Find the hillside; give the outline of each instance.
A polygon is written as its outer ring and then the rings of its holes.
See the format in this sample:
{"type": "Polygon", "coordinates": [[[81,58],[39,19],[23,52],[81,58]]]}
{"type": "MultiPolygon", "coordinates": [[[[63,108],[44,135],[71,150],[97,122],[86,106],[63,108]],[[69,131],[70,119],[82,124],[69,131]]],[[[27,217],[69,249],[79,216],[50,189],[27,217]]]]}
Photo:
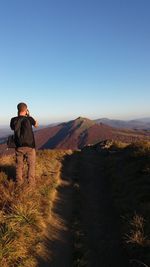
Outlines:
{"type": "Polygon", "coordinates": [[[106,267],[131,267],[150,266],[150,227],[149,220],[150,208],[149,204],[150,152],[150,144],[146,143],[126,144],[109,140],[90,146],[84,147],[84,149],[76,151],[48,150],[40,150],[37,152],[36,171],[36,188],[31,188],[25,183],[21,188],[15,185],[15,160],[14,156],[6,156],[0,157],[0,245],[1,252],[0,259],[0,266],[9,267],[42,267],[46,266],[57,267],[93,267],[97,267],[101,266],[106,267]]]}
{"type": "Polygon", "coordinates": [[[127,142],[136,141],[140,139],[145,139],[150,140],[150,134],[149,132],[119,129],[114,128],[102,123],[99,124],[93,121],[86,118],[80,117],[76,119],[68,122],[62,123],[56,126],[52,127],[48,127],[35,132],[36,141],[38,148],[51,149],[57,148],[62,149],[80,149],[89,144],[94,144],[102,140],[107,139],[121,140],[127,142]]]}
{"type": "MultiPolygon", "coordinates": [[[[126,142],[135,142],[139,140],[150,140],[150,131],[135,130],[127,129],[115,128],[107,125],[103,123],[97,123],[94,121],[87,118],[79,117],[77,119],[55,125],[51,125],[47,127],[43,127],[38,129],[34,132],[35,136],[37,149],[78,149],[82,149],[84,146],[94,144],[100,141],[107,139],[111,139],[126,142]]],[[[13,150],[6,151],[6,137],[4,138],[0,138],[0,154],[7,153],[12,153],[13,150]]]]}
{"type": "Polygon", "coordinates": [[[81,143],[85,144],[86,133],[90,127],[92,127],[95,123],[91,120],[79,117],[75,120],[59,124],[59,125],[53,127],[49,127],[36,132],[35,134],[36,140],[36,142],[40,148],[52,148],[50,149],[57,148],[62,148],[69,149],[67,148],[75,149],[79,148],[81,143]]]}

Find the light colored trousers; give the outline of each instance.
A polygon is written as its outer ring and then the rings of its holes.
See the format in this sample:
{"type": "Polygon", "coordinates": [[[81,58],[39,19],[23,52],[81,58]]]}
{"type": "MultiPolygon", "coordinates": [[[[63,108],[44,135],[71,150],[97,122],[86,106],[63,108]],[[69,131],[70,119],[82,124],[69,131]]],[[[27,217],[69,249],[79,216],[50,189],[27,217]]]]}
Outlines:
{"type": "Polygon", "coordinates": [[[35,183],[35,165],[36,153],[34,148],[26,147],[18,147],[20,148],[16,148],[16,180],[18,184],[21,184],[25,182],[23,176],[24,162],[24,158],[26,158],[28,167],[27,176],[28,182],[30,185],[34,185],[35,183]]]}

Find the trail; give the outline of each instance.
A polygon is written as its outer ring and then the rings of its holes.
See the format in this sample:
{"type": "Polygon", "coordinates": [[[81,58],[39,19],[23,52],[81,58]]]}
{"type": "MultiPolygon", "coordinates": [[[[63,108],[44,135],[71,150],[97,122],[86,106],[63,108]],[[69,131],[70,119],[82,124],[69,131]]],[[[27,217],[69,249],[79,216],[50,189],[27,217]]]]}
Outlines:
{"type": "Polygon", "coordinates": [[[72,257],[72,246],[73,248],[72,239],[72,235],[71,226],[72,220],[73,198],[72,200],[73,190],[72,181],[70,173],[73,174],[74,166],[75,161],[72,164],[72,160],[68,159],[69,156],[67,156],[67,160],[64,161],[64,165],[61,172],[61,178],[59,186],[57,188],[56,194],[50,216],[48,226],[46,230],[45,238],[44,242],[45,252],[39,259],[39,263],[38,267],[71,267],[73,262],[72,257]]]}
{"type": "Polygon", "coordinates": [[[128,267],[129,263],[122,247],[121,236],[119,228],[119,219],[114,209],[113,204],[109,182],[105,174],[106,172],[104,168],[102,156],[101,158],[95,151],[90,151],[81,154],[81,157],[79,169],[79,178],[81,190],[81,198],[82,216],[83,228],[86,233],[87,237],[88,259],[87,267],[128,267]]]}
{"type": "Polygon", "coordinates": [[[39,259],[39,267],[70,267],[74,266],[81,267],[79,266],[92,267],[129,267],[128,261],[122,246],[121,237],[119,227],[119,219],[113,207],[109,183],[105,176],[105,170],[100,156],[94,151],[87,152],[81,152],[76,155],[71,155],[64,161],[60,184],[57,190],[56,197],[54,202],[49,225],[48,226],[45,242],[45,246],[48,252],[48,259],[39,259]],[[72,225],[73,211],[76,204],[75,201],[73,191],[73,186],[75,175],[78,180],[80,191],[80,206],[79,206],[81,217],[80,217],[82,229],[85,236],[85,246],[87,250],[87,263],[84,265],[73,265],[73,253],[74,253],[72,225]]]}

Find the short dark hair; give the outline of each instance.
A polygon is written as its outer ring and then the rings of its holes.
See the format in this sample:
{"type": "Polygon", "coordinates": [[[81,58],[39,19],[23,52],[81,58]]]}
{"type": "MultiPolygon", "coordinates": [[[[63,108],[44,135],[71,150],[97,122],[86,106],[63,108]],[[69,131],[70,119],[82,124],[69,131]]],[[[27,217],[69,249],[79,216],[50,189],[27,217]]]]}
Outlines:
{"type": "Polygon", "coordinates": [[[26,110],[27,109],[27,105],[24,103],[22,102],[17,105],[18,112],[21,112],[26,110]]]}

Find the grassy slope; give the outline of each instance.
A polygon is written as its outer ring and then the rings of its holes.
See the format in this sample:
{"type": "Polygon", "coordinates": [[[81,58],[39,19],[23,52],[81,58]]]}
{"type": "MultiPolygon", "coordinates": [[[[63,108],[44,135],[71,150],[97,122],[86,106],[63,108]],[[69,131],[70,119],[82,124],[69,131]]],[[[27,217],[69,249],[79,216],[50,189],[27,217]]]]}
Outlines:
{"type": "Polygon", "coordinates": [[[36,174],[36,179],[37,183],[36,188],[30,188],[26,185],[21,188],[16,187],[14,182],[15,172],[15,160],[13,156],[8,156],[0,158],[0,266],[7,267],[29,267],[27,266],[33,267],[38,265],[36,259],[41,249],[42,236],[46,223],[49,214],[51,209],[55,190],[59,182],[59,175],[61,166],[61,162],[64,156],[68,152],[58,151],[50,151],[37,151],[36,174]]]}
{"type": "MultiPolygon", "coordinates": [[[[13,156],[7,156],[0,158],[0,266],[7,267],[34,267],[38,265],[36,259],[41,250],[41,243],[48,216],[50,213],[54,197],[55,189],[59,183],[59,177],[63,159],[67,152],[53,150],[37,151],[36,174],[37,185],[35,189],[31,189],[26,186],[22,189],[15,187],[13,180],[15,176],[15,162],[13,156]]],[[[111,184],[114,204],[121,218],[122,232],[125,245],[131,260],[143,262],[148,266],[150,265],[150,224],[149,226],[150,215],[150,150],[147,144],[141,144],[124,147],[121,147],[122,144],[116,143],[114,147],[109,149],[110,153],[100,157],[103,162],[106,179],[109,178],[111,184]]],[[[80,251],[81,254],[81,240],[82,232],[80,228],[79,207],[79,199],[78,184],[75,180],[74,188],[75,192],[74,197],[76,204],[73,213],[73,232],[75,233],[74,240],[75,266],[80,266],[78,260],[80,251]]],[[[78,159],[79,155],[75,155],[72,159],[76,163],[78,168],[78,159]]],[[[84,256],[84,248],[82,253],[84,256]]]]}
{"type": "Polygon", "coordinates": [[[121,218],[123,236],[129,256],[132,262],[138,263],[142,262],[148,266],[150,265],[150,223],[149,225],[150,217],[150,147],[148,143],[139,143],[136,145],[130,145],[125,148],[118,148],[118,152],[110,154],[105,158],[106,174],[109,178],[111,182],[112,188],[112,192],[114,200],[115,207],[116,207],[121,218]]]}

